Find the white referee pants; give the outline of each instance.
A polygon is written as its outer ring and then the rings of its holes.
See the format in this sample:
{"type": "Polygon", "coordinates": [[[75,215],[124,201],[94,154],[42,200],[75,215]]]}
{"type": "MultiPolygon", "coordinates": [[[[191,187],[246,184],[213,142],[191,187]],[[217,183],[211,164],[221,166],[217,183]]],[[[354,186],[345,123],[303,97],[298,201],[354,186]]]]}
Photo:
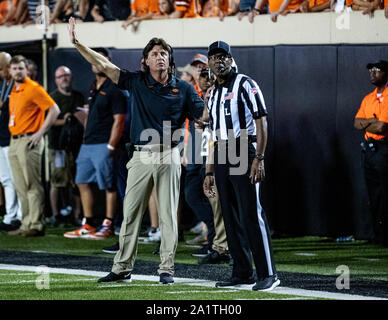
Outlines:
{"type": "Polygon", "coordinates": [[[5,147],[0,147],[0,182],[2,185],[4,190],[6,210],[6,214],[4,217],[3,223],[7,224],[11,224],[14,220],[21,220],[22,216],[22,212],[20,202],[17,197],[16,192],[14,186],[13,178],[11,168],[9,163],[8,154],[9,146],[5,147]]]}

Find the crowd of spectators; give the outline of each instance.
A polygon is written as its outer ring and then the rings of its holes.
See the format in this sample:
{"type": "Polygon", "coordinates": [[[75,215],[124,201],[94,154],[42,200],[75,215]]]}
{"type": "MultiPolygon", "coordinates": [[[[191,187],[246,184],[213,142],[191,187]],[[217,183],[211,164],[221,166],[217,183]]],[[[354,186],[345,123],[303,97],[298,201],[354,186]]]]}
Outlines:
{"type": "MultiPolygon", "coordinates": [[[[386,19],[388,16],[388,0],[265,0],[44,0],[45,8],[49,8],[50,12],[45,14],[47,21],[51,24],[68,22],[69,18],[73,17],[79,22],[88,22],[123,21],[122,26],[126,30],[130,25],[135,32],[142,20],[159,19],[197,18],[218,17],[222,21],[224,17],[237,15],[240,21],[244,16],[248,16],[249,21],[253,23],[255,15],[268,14],[273,22],[276,22],[279,15],[285,16],[291,13],[300,13],[330,11],[360,11],[373,17],[375,10],[384,10],[386,19]]],[[[41,8],[42,0],[0,0],[0,25],[10,26],[19,24],[26,25],[42,21],[41,8]]]]}

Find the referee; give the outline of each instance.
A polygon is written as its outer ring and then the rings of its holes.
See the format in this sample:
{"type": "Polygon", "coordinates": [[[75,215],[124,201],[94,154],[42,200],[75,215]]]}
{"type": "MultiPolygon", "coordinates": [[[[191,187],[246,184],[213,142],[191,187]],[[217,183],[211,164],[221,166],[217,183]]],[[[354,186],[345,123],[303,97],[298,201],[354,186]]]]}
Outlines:
{"type": "Polygon", "coordinates": [[[214,196],[213,185],[216,180],[226,231],[230,252],[234,262],[231,280],[216,283],[217,287],[256,283],[252,288],[253,290],[268,291],[273,289],[281,283],[277,276],[272,254],[270,234],[265,214],[260,204],[259,193],[260,182],[264,179],[265,174],[264,165],[264,155],[267,139],[267,124],[266,119],[267,113],[262,93],[255,81],[245,75],[237,73],[232,69],[232,58],[230,46],[221,40],[211,44],[208,49],[209,66],[218,79],[214,88],[210,93],[207,103],[207,108],[214,144],[212,155],[208,159],[204,189],[205,194],[210,197],[214,196]],[[253,271],[252,257],[256,268],[256,278],[253,271]]]}

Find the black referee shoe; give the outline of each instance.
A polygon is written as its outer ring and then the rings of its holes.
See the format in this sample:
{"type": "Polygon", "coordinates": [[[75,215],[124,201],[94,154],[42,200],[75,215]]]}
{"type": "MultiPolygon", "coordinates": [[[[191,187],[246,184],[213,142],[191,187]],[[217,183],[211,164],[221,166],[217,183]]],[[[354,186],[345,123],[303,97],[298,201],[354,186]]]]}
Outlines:
{"type": "Polygon", "coordinates": [[[254,277],[247,278],[245,279],[234,277],[233,276],[230,280],[217,282],[215,285],[216,287],[220,287],[233,286],[245,284],[254,284],[255,282],[255,281],[254,277]]]}
{"type": "Polygon", "coordinates": [[[252,290],[257,291],[270,291],[277,287],[280,283],[280,281],[277,276],[278,275],[274,275],[263,279],[258,280],[254,286],[253,285],[252,290]]]}
{"type": "Polygon", "coordinates": [[[159,279],[160,284],[170,284],[174,283],[174,281],[173,276],[167,273],[161,273],[160,276],[160,281],[159,279]]]}
{"type": "Polygon", "coordinates": [[[216,251],[211,251],[210,253],[203,257],[198,260],[198,264],[214,264],[225,263],[229,263],[231,258],[229,254],[227,253],[221,254],[216,251]]]}
{"type": "Polygon", "coordinates": [[[118,242],[113,245],[108,247],[104,247],[102,250],[104,253],[115,254],[119,251],[119,242],[118,242]]]}
{"type": "Polygon", "coordinates": [[[130,282],[132,281],[130,272],[125,272],[118,274],[111,272],[108,275],[102,278],[98,279],[98,282],[101,283],[120,282],[130,282]]]}

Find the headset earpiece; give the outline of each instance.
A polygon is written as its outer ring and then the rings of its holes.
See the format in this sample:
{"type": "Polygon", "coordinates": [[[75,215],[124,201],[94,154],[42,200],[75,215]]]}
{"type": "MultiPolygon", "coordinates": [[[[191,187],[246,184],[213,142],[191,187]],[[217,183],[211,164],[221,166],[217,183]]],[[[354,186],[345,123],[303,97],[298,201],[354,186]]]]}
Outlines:
{"type": "Polygon", "coordinates": [[[170,67],[174,62],[173,53],[173,49],[169,44],[168,46],[170,50],[169,57],[169,61],[170,67]]]}

